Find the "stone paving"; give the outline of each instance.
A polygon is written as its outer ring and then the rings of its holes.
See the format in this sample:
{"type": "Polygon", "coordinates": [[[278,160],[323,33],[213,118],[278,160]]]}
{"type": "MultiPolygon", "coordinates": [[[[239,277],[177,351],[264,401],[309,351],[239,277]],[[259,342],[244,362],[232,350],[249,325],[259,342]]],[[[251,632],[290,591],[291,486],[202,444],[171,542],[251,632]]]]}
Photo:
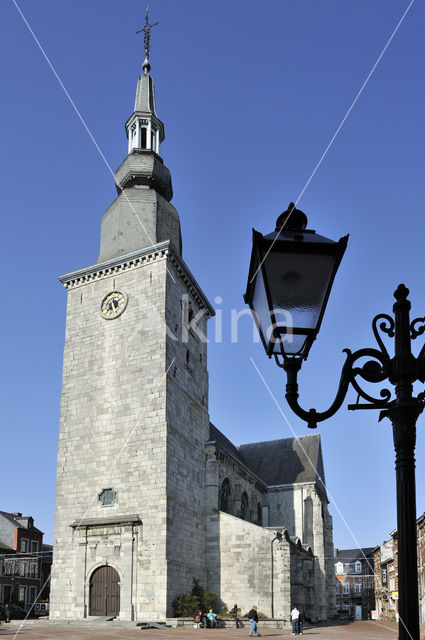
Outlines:
{"type": "MultiPolygon", "coordinates": [[[[173,628],[161,630],[142,630],[138,628],[113,628],[92,624],[79,627],[72,625],[59,626],[46,623],[38,624],[26,623],[22,625],[17,622],[9,624],[0,624],[0,638],[4,636],[11,640],[113,640],[118,639],[173,640],[235,640],[248,637],[248,628],[240,629],[226,629],[208,630],[189,628],[173,628]]],[[[364,621],[316,627],[306,628],[303,635],[311,640],[397,640],[397,627],[395,623],[383,622],[364,621]]],[[[283,639],[292,637],[289,629],[262,629],[260,624],[259,630],[263,638],[283,639]]]]}

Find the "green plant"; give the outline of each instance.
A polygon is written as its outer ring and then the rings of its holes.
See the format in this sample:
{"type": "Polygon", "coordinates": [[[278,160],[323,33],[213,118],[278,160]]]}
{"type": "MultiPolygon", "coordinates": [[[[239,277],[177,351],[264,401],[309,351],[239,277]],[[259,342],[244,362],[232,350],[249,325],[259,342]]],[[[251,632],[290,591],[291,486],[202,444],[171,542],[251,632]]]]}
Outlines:
{"type": "MultiPolygon", "coordinates": [[[[265,614],[259,611],[257,613],[259,621],[260,620],[264,620],[268,619],[268,616],[265,614]]],[[[247,618],[248,618],[248,613],[247,613],[242,617],[247,618]]]]}
{"type": "Polygon", "coordinates": [[[200,607],[199,602],[199,598],[190,594],[179,594],[175,599],[173,603],[174,611],[176,617],[194,617],[197,613],[200,607]]]}
{"type": "Polygon", "coordinates": [[[193,586],[191,594],[179,594],[175,599],[173,603],[174,610],[176,617],[188,617],[195,616],[201,608],[202,612],[206,612],[211,608],[217,613],[219,609],[219,600],[217,594],[206,591],[195,577],[193,577],[193,586]]]}
{"type": "Polygon", "coordinates": [[[201,607],[204,611],[208,611],[210,608],[217,613],[218,611],[218,595],[212,592],[206,591],[203,595],[201,602],[201,607]]]}
{"type": "Polygon", "coordinates": [[[191,593],[194,596],[201,598],[203,597],[205,592],[204,588],[200,585],[199,580],[197,580],[194,576],[193,579],[193,587],[191,593]]]}

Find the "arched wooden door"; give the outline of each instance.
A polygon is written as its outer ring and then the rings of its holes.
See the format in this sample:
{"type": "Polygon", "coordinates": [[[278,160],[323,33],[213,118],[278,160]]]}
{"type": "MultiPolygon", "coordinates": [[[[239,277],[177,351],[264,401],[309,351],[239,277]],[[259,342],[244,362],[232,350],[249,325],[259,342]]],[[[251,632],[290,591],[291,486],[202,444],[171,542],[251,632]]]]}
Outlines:
{"type": "Polygon", "coordinates": [[[120,594],[119,575],[113,567],[107,566],[101,566],[93,572],[90,581],[90,596],[89,615],[94,616],[105,616],[118,615],[120,608],[120,594]]]}

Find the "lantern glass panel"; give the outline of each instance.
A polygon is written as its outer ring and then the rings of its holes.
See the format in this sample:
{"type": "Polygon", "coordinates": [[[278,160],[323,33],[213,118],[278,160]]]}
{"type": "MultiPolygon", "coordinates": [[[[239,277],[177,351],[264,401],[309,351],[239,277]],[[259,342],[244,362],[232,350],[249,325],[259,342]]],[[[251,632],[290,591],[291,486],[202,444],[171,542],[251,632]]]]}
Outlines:
{"type": "Polygon", "coordinates": [[[267,257],[264,264],[271,298],[276,320],[276,326],[303,329],[316,329],[335,264],[335,255],[327,255],[271,251],[267,257]]]}
{"type": "Polygon", "coordinates": [[[269,307],[263,278],[262,269],[260,268],[255,278],[254,290],[252,300],[253,313],[256,323],[264,342],[268,343],[271,330],[271,320],[269,307]]]}
{"type": "Polygon", "coordinates": [[[305,342],[308,337],[304,334],[295,334],[290,332],[281,334],[279,338],[275,340],[272,353],[275,354],[281,354],[281,343],[283,343],[284,350],[287,355],[294,355],[299,353],[303,350],[305,342]]]}

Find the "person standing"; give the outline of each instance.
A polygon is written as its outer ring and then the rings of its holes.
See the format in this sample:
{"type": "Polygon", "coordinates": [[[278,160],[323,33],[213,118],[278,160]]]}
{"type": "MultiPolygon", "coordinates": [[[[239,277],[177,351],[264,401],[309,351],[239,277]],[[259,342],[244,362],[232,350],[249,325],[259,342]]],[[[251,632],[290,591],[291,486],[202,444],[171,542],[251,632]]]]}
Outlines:
{"type": "Polygon", "coordinates": [[[237,604],[234,604],[234,606],[231,611],[231,615],[234,619],[235,620],[236,628],[239,628],[240,626],[240,622],[238,616],[238,608],[237,604]]]}
{"type": "Polygon", "coordinates": [[[249,636],[251,636],[255,633],[258,636],[262,635],[258,633],[258,626],[257,628],[258,620],[257,607],[253,606],[251,610],[249,611],[248,616],[250,624],[249,636]]]}
{"type": "Polygon", "coordinates": [[[303,624],[305,617],[304,618],[304,614],[301,610],[299,613],[298,622],[298,630],[300,635],[303,635],[303,624]]]}
{"type": "Polygon", "coordinates": [[[292,626],[292,631],[291,635],[299,635],[299,615],[300,613],[296,606],[295,604],[290,614],[292,626]]]}

